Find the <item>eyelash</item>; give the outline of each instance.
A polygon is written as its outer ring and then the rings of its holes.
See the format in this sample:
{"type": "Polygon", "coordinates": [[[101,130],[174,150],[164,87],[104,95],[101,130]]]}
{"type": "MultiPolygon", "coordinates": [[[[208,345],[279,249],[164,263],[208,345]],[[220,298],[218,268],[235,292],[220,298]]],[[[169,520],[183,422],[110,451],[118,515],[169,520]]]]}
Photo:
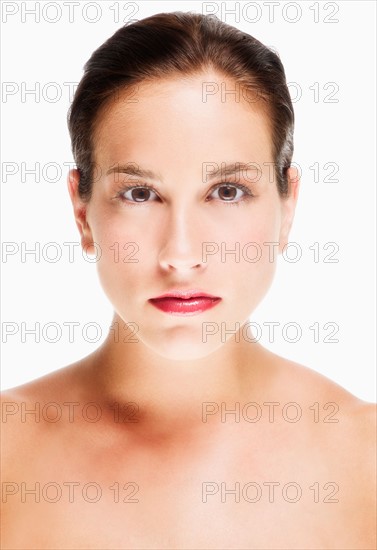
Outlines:
{"type": "MultiPolygon", "coordinates": [[[[222,182],[212,187],[210,193],[212,193],[218,189],[222,187],[234,187],[244,192],[247,195],[236,201],[229,201],[218,199],[214,199],[230,206],[239,206],[240,202],[254,198],[255,196],[248,187],[244,185],[231,182],[222,182]]],[[[157,193],[153,187],[147,184],[141,185],[122,185],[117,192],[114,198],[129,206],[135,206],[138,204],[145,204],[152,201],[132,201],[121,196],[126,192],[130,190],[137,189],[147,189],[155,193],[158,197],[157,193]]]]}

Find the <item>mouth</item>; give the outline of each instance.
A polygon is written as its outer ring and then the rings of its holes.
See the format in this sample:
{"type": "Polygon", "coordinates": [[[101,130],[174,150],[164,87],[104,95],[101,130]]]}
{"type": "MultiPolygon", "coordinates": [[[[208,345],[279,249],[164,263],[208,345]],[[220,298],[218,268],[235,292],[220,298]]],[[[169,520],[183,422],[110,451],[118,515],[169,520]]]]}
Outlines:
{"type": "Polygon", "coordinates": [[[173,315],[184,316],[196,315],[213,307],[221,301],[221,298],[203,292],[191,291],[174,291],[149,300],[148,300],[153,306],[162,311],[173,315]]]}

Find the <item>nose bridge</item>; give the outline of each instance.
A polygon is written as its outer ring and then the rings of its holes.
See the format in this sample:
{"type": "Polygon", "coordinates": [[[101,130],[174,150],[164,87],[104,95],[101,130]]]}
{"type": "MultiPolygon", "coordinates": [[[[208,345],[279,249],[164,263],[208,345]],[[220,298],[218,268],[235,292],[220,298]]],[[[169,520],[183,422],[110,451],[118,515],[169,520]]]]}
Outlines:
{"type": "Polygon", "coordinates": [[[202,262],[202,240],[200,228],[200,217],[198,211],[198,206],[189,203],[186,199],[183,198],[179,203],[170,204],[163,230],[162,242],[159,257],[160,263],[166,266],[169,265],[173,267],[194,267],[202,262]]]}

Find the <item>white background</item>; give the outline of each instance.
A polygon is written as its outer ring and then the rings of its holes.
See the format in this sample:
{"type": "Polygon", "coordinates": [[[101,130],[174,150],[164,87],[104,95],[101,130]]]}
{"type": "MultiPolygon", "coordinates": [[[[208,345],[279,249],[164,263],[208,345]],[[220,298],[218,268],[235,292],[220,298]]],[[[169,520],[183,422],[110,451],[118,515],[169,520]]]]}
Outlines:
{"type": "MultiPolygon", "coordinates": [[[[2,241],[20,248],[23,241],[29,249],[40,243],[41,257],[39,262],[30,254],[23,263],[20,252],[2,256],[2,385],[4,389],[21,384],[73,362],[93,351],[105,337],[112,315],[112,309],[98,282],[95,264],[84,260],[77,246],[71,263],[64,242],[80,242],[66,185],[67,163],[73,163],[65,117],[71,100],[69,83],[80,81],[83,66],[93,51],[130,18],[139,19],[155,13],[180,10],[217,14],[219,18],[249,33],[279,52],[290,86],[296,117],[294,162],[302,168],[301,190],[291,240],[300,244],[302,258],[294,264],[280,258],[275,280],[267,296],[251,319],[263,327],[261,343],[274,352],[310,367],[335,381],[362,399],[375,401],[375,147],[375,33],[376,5],[374,1],[302,2],[280,2],[272,15],[271,2],[166,2],[144,1],[140,4],[122,2],[82,2],[74,8],[72,23],[68,3],[30,2],[2,2],[2,72],[3,88],[2,115],[2,241]],[[284,341],[282,327],[290,321],[299,324],[303,333],[296,343],[284,341]],[[87,342],[83,336],[84,324],[94,322],[102,329],[102,338],[96,343],[87,342]],[[56,323],[63,329],[60,341],[52,343],[44,339],[42,329],[48,323],[56,323]],[[44,256],[55,252],[42,247],[51,242],[57,242],[63,257],[56,263],[45,261],[44,256]],[[21,339],[21,323],[31,329],[39,321],[41,340],[36,344],[34,334],[21,339]],[[332,249],[324,250],[325,243],[335,243],[340,248],[334,256],[338,263],[325,263],[324,258],[332,249]],[[279,322],[273,343],[269,342],[266,320],[279,322]],[[337,342],[323,342],[331,332],[326,323],[338,324],[337,342]],[[336,181],[323,181],[331,172],[325,163],[336,163],[340,169],[333,177],[336,181]],[[33,174],[26,172],[40,162],[41,181],[36,182],[33,174]],[[66,322],[79,322],[71,344],[66,322]],[[319,242],[319,262],[314,262],[314,251],[308,247],[319,242]],[[319,342],[314,341],[313,323],[320,323],[319,342]],[[314,172],[311,168],[316,162],[320,168],[319,181],[314,182],[314,172]],[[34,8],[40,12],[40,20],[26,11],[34,8]],[[10,326],[17,327],[17,334],[7,335],[10,326]],[[21,94],[26,89],[37,89],[37,94],[21,94]],[[315,99],[313,85],[318,87],[319,96],[315,99]],[[238,8],[241,18],[229,11],[238,8]],[[132,4],[138,9],[131,17],[132,4]],[[61,177],[55,167],[60,167],[61,177]]],[[[93,327],[86,339],[96,339],[93,327]]],[[[52,328],[46,339],[53,339],[56,333],[52,328]]]]}

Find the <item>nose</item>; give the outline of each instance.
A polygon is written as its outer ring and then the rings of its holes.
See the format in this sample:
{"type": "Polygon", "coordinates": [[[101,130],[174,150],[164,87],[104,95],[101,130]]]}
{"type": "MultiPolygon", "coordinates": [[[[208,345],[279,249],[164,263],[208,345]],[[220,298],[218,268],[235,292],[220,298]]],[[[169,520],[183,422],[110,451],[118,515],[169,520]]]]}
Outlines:
{"type": "Polygon", "coordinates": [[[187,209],[183,212],[181,208],[179,211],[171,212],[164,227],[162,243],[159,254],[158,259],[161,268],[167,271],[176,271],[187,272],[193,270],[202,270],[205,266],[203,261],[202,244],[203,239],[198,217],[187,209]]]}

